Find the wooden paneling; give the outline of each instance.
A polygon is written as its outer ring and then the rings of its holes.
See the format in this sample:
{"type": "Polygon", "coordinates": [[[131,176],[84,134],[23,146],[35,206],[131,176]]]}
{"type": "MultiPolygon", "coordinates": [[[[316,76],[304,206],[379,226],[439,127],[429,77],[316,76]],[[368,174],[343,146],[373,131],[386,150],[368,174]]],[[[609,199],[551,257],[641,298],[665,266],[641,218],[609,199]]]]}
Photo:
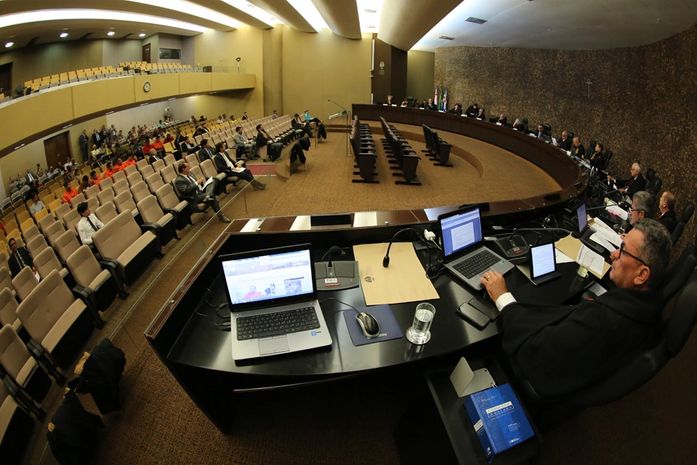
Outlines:
{"type": "Polygon", "coordinates": [[[71,87],[72,91],[72,100],[75,118],[118,107],[134,103],[135,101],[134,84],[134,77],[129,76],[116,79],[109,79],[94,81],[87,84],[75,86],[71,87]]]}

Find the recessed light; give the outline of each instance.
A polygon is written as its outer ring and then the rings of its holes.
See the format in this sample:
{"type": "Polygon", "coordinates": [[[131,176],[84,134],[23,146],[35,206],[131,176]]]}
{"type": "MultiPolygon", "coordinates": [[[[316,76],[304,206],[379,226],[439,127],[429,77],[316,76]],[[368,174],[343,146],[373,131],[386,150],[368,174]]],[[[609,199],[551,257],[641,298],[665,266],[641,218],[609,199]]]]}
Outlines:
{"type": "Polygon", "coordinates": [[[143,38],[147,35],[145,33],[141,33],[139,34],[138,35],[139,38],[143,38]]]}
{"type": "Polygon", "coordinates": [[[14,42],[9,41],[11,42],[6,42],[5,44],[5,48],[9,48],[13,46],[14,44],[14,42]]]}
{"type": "Polygon", "coordinates": [[[115,35],[115,32],[113,31],[108,31],[107,33],[107,37],[108,36],[110,37],[115,35]]]}
{"type": "Polygon", "coordinates": [[[61,38],[65,38],[69,36],[69,33],[67,32],[63,32],[59,34],[60,39],[61,38]]]}

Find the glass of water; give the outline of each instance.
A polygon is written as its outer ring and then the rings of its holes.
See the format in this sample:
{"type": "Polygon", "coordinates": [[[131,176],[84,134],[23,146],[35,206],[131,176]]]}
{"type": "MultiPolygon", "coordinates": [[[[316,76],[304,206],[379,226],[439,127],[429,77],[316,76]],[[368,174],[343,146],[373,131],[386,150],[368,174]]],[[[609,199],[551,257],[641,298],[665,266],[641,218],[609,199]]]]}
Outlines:
{"type": "Polygon", "coordinates": [[[430,328],[437,309],[432,304],[426,303],[419,303],[416,308],[412,325],[406,332],[407,339],[414,344],[420,345],[428,342],[431,337],[430,328]]]}

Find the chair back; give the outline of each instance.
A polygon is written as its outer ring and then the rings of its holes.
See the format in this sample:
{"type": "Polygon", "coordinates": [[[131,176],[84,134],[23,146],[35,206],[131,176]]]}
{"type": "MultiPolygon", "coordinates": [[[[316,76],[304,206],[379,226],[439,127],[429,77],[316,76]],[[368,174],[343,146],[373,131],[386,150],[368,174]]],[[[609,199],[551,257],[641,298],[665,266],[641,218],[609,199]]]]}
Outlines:
{"type": "Polygon", "coordinates": [[[131,186],[131,191],[133,198],[136,203],[151,194],[146,183],[143,181],[141,181],[131,186]]]}
{"type": "Polygon", "coordinates": [[[12,282],[12,278],[8,268],[4,263],[0,268],[0,289],[5,288],[9,288],[7,289],[13,290],[12,282]]]}
{"type": "Polygon", "coordinates": [[[101,191],[110,190],[112,190],[112,187],[114,183],[114,180],[110,177],[106,177],[100,181],[99,187],[101,191]]]}
{"type": "Polygon", "coordinates": [[[670,357],[674,357],[681,351],[694,328],[697,318],[697,290],[697,268],[693,271],[684,287],[677,296],[674,308],[665,323],[664,335],[666,343],[667,352],[670,357]]]}
{"type": "Polygon", "coordinates": [[[114,200],[119,213],[126,212],[131,212],[137,209],[136,205],[133,200],[132,196],[129,189],[129,191],[123,192],[117,195],[114,200]]]}
{"type": "Polygon", "coordinates": [[[117,213],[113,203],[112,202],[108,202],[103,204],[96,210],[95,214],[105,225],[117,217],[117,213]]]}
{"type": "Polygon", "coordinates": [[[77,210],[78,209],[71,209],[63,218],[64,223],[67,230],[75,230],[75,227],[79,221],[81,217],[77,210]]]}
{"type": "Polygon", "coordinates": [[[81,203],[86,201],[86,197],[83,193],[79,193],[74,197],[72,198],[70,202],[71,202],[72,208],[77,208],[77,206],[81,203]]]}
{"type": "Polygon", "coordinates": [[[128,180],[123,179],[123,180],[116,181],[113,186],[113,189],[116,196],[117,196],[122,193],[130,190],[130,187],[127,181],[128,180]]]}
{"type": "Polygon", "coordinates": [[[84,193],[87,199],[94,198],[96,198],[98,194],[100,191],[99,186],[95,185],[89,187],[84,190],[84,193]]]}
{"type": "MultiPolygon", "coordinates": [[[[22,301],[27,298],[30,293],[36,288],[38,282],[32,269],[26,266],[12,279],[12,285],[15,290],[20,301],[22,301]]],[[[45,250],[51,250],[49,247],[45,250]]]]}
{"type": "Polygon", "coordinates": [[[161,176],[165,184],[166,183],[170,183],[176,178],[177,174],[173,165],[168,165],[160,171],[161,176]]]}
{"type": "Polygon", "coordinates": [[[43,250],[49,246],[44,236],[43,235],[39,235],[33,237],[28,241],[26,246],[31,255],[35,256],[43,250]]]}
{"type": "MultiPolygon", "coordinates": [[[[40,252],[34,259],[34,264],[38,272],[42,279],[45,279],[46,277],[51,271],[56,270],[60,271],[63,268],[55,254],[54,250],[49,247],[40,252]]],[[[72,234],[68,231],[66,232],[72,234]]]]}
{"type": "Polygon", "coordinates": [[[100,274],[102,270],[94,255],[89,247],[85,245],[82,245],[73,253],[70,256],[66,261],[67,266],[70,272],[75,279],[76,283],[82,287],[89,288],[93,280],[100,274]]]}
{"type": "Polygon", "coordinates": [[[42,342],[69,306],[75,300],[70,290],[61,277],[58,271],[54,270],[36,286],[34,290],[18,306],[17,313],[25,329],[35,341],[42,342]]]}
{"type": "Polygon", "coordinates": [[[140,172],[143,178],[146,178],[156,172],[155,171],[154,169],[151,165],[147,164],[146,165],[141,168],[140,167],[140,172]]]}
{"type": "Polygon", "coordinates": [[[166,184],[157,190],[156,195],[159,202],[162,207],[166,209],[174,209],[178,206],[181,201],[177,196],[172,185],[173,184],[166,184]]]}
{"type": "Polygon", "coordinates": [[[158,159],[154,161],[151,166],[152,166],[155,172],[159,172],[166,165],[164,161],[160,159],[158,159]]]}
{"type": "Polygon", "coordinates": [[[16,313],[18,305],[17,301],[9,288],[3,288],[0,292],[0,326],[5,325],[9,325],[13,326],[16,325],[18,318],[16,313]]]}
{"type": "Polygon", "coordinates": [[[685,223],[681,221],[677,223],[675,228],[671,234],[672,245],[674,246],[677,243],[681,236],[683,232],[685,227],[685,223]]]}
{"type": "Polygon", "coordinates": [[[57,237],[54,243],[54,248],[61,258],[63,262],[67,262],[68,257],[80,247],[80,243],[78,240],[76,235],[71,231],[66,231],[57,237]]]}
{"type": "Polygon", "coordinates": [[[148,186],[151,193],[155,193],[164,183],[159,173],[154,173],[146,177],[146,182],[148,186]]]}
{"type": "Polygon", "coordinates": [[[693,215],[694,211],[694,204],[690,202],[689,201],[684,208],[681,216],[680,221],[687,224],[693,215]]]}
{"type": "Polygon", "coordinates": [[[19,337],[11,326],[5,325],[0,330],[0,365],[5,373],[6,373],[19,384],[22,385],[28,380],[36,363],[33,359],[26,346],[19,337]]]}
{"type": "Polygon", "coordinates": [[[128,184],[132,187],[135,184],[143,181],[142,175],[137,171],[135,171],[135,172],[128,175],[127,180],[128,184]]]}
{"type": "Polygon", "coordinates": [[[26,243],[27,243],[37,236],[42,236],[41,233],[35,224],[31,223],[33,224],[25,230],[23,231],[23,235],[25,242],[26,243]]]}
{"type": "Polygon", "coordinates": [[[666,274],[666,276],[660,288],[660,291],[663,297],[663,301],[667,302],[682,288],[697,264],[697,258],[695,255],[695,246],[692,245],[685,248],[678,259],[666,274]]]}
{"type": "Polygon", "coordinates": [[[71,207],[70,205],[63,203],[53,211],[55,218],[59,221],[63,221],[63,217],[70,211],[71,207]]]}
{"type": "Polygon", "coordinates": [[[213,160],[209,159],[205,160],[199,165],[201,169],[203,176],[207,178],[211,177],[215,177],[219,174],[218,173],[212,161],[213,160]]]}
{"type": "Polygon", "coordinates": [[[99,204],[103,205],[107,203],[112,202],[115,195],[113,190],[111,189],[102,189],[98,194],[99,204]]]}
{"type": "Polygon", "coordinates": [[[155,196],[151,195],[142,200],[136,205],[140,213],[144,223],[156,223],[164,216],[164,212],[160,207],[155,196]]]}

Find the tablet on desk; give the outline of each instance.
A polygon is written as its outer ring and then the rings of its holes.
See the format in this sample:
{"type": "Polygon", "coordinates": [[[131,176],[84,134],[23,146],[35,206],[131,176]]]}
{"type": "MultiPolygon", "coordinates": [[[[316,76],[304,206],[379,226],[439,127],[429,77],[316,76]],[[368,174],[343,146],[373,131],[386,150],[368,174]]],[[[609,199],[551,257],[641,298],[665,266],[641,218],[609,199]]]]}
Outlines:
{"type": "Polygon", "coordinates": [[[557,271],[555,249],[554,243],[548,243],[536,246],[530,248],[530,279],[535,285],[539,285],[561,276],[561,272],[557,271]]]}

